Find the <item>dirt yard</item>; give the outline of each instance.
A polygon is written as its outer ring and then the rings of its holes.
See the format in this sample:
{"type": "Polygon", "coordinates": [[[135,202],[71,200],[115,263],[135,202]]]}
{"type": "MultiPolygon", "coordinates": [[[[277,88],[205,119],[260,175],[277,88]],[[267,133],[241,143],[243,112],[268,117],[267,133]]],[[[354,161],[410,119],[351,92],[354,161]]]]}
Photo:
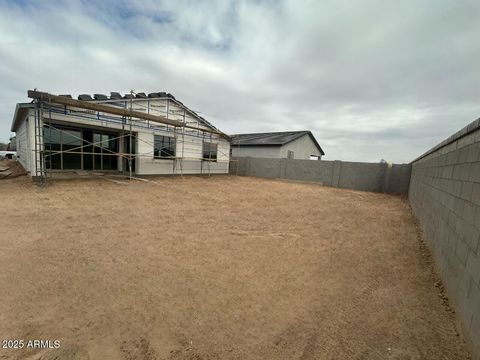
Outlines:
{"type": "Polygon", "coordinates": [[[104,179],[59,181],[40,189],[25,176],[0,182],[0,339],[61,340],[59,349],[0,350],[0,359],[321,359],[469,359],[459,325],[442,294],[427,250],[421,241],[406,200],[394,196],[329,188],[318,185],[225,176],[213,177],[155,178],[156,183],[136,181],[126,184],[113,183],[104,179]]]}

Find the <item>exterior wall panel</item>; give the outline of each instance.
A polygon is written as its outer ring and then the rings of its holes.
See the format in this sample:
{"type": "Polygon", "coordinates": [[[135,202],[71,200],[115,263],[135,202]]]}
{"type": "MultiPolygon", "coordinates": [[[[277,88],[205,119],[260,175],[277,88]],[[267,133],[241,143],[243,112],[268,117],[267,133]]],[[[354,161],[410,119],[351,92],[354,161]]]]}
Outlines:
{"type": "Polygon", "coordinates": [[[280,146],[248,146],[240,147],[233,144],[231,148],[232,150],[232,157],[248,157],[271,158],[280,158],[280,146]]]}
{"type": "Polygon", "coordinates": [[[17,130],[16,135],[16,139],[17,155],[19,161],[26,171],[30,172],[30,147],[29,134],[28,119],[24,119],[20,124],[17,130]]]}
{"type": "Polygon", "coordinates": [[[280,148],[280,158],[288,158],[288,151],[293,151],[294,155],[294,159],[298,159],[309,160],[311,155],[321,156],[322,155],[312,140],[309,135],[305,135],[285,145],[280,148]]]}

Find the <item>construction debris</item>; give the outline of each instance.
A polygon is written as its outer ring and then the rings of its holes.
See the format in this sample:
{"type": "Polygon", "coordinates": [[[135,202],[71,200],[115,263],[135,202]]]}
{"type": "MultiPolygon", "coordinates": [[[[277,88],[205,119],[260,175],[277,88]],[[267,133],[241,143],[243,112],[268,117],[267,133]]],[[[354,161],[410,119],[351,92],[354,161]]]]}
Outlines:
{"type": "Polygon", "coordinates": [[[12,173],[12,171],[8,170],[3,170],[5,171],[0,171],[0,179],[3,179],[11,175],[12,173]]]}
{"type": "Polygon", "coordinates": [[[6,179],[6,178],[10,179],[16,177],[21,176],[26,174],[26,172],[19,162],[14,160],[0,160],[0,180],[6,179]]]}

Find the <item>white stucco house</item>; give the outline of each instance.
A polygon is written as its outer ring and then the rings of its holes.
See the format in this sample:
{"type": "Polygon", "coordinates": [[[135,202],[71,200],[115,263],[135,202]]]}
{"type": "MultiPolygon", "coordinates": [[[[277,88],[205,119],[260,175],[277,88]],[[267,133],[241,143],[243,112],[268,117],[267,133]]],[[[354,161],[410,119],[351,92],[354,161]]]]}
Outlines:
{"type": "Polygon", "coordinates": [[[307,130],[305,131],[271,132],[267,133],[253,133],[232,135],[231,151],[232,157],[244,157],[275,158],[302,159],[320,160],[325,153],[311,132],[307,130]]]}
{"type": "Polygon", "coordinates": [[[116,92],[111,92],[110,97],[102,94],[88,95],[79,95],[76,101],[69,95],[57,96],[33,91],[29,91],[29,96],[35,99],[30,103],[17,103],[12,123],[11,131],[16,133],[16,148],[19,161],[31,176],[43,176],[47,173],[85,171],[124,173],[128,172],[135,175],[166,174],[183,174],[228,173],[230,154],[230,138],[170,94],[164,92],[128,94],[123,96],[116,92]],[[91,104],[99,104],[102,110],[95,110],[98,106],[91,104]]]}

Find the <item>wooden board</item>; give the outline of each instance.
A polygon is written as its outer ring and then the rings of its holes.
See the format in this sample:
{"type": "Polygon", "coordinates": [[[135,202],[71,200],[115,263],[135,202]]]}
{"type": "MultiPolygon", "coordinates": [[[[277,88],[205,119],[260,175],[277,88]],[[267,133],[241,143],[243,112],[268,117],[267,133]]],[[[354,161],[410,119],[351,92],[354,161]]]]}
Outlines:
{"type": "Polygon", "coordinates": [[[128,109],[118,108],[107,105],[95,103],[96,102],[77,100],[33,90],[28,90],[28,97],[34,99],[50,103],[53,103],[102,112],[122,116],[137,118],[168,125],[193,129],[208,133],[216,134],[228,138],[227,134],[211,129],[205,129],[184,124],[183,122],[175,120],[167,119],[166,117],[148,114],[138,111],[128,109]]]}
{"type": "Polygon", "coordinates": [[[6,178],[7,177],[12,174],[12,171],[8,170],[0,172],[0,179],[6,178]]]}

